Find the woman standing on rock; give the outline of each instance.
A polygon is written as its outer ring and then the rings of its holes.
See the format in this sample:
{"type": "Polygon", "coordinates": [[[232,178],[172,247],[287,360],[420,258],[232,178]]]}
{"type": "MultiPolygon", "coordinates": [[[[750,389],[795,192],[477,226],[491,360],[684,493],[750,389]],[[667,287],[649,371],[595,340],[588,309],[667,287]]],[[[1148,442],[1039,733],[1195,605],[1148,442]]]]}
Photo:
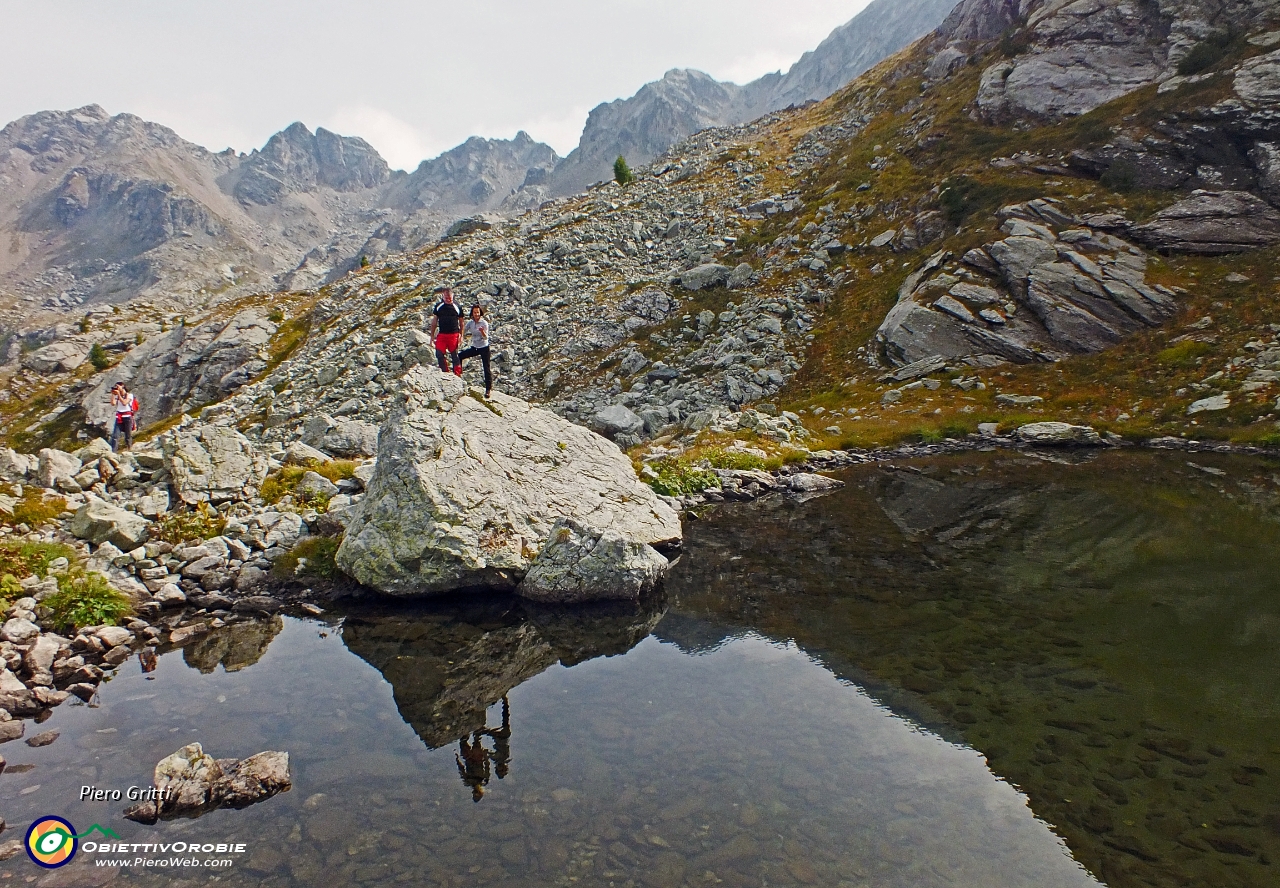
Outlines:
{"type": "Polygon", "coordinates": [[[463,334],[470,337],[470,346],[458,354],[459,367],[462,361],[468,358],[479,356],[482,362],[486,398],[491,396],[492,388],[489,336],[490,324],[484,317],[485,311],[479,303],[470,308],[470,318],[465,323],[463,334]]]}

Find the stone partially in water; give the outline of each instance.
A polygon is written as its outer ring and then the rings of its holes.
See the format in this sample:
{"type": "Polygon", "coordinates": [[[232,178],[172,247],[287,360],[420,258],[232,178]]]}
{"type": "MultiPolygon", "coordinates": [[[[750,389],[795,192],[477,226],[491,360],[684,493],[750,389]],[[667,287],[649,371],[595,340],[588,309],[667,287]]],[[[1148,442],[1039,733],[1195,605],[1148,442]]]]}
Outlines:
{"type": "Polygon", "coordinates": [[[636,600],[656,587],[667,574],[668,561],[646,543],[630,540],[614,530],[600,530],[571,519],[562,519],[553,528],[546,543],[517,589],[517,593],[532,600],[559,603],[578,603],[591,600],[618,599],[636,600]]]}
{"type": "Polygon", "coordinates": [[[1015,434],[1018,439],[1027,443],[1038,445],[1084,445],[1088,446],[1101,445],[1103,440],[1092,427],[1075,425],[1061,422],[1042,422],[1028,424],[1018,428],[1015,434]]]}
{"type": "Polygon", "coordinates": [[[142,823],[154,823],[158,820],[179,817],[195,817],[220,807],[242,808],[291,788],[288,753],[278,751],[265,751],[240,761],[232,759],[216,760],[204,752],[200,743],[192,743],[161,760],[155,767],[153,779],[157,800],[144,802],[126,809],[124,817],[142,823]]]}

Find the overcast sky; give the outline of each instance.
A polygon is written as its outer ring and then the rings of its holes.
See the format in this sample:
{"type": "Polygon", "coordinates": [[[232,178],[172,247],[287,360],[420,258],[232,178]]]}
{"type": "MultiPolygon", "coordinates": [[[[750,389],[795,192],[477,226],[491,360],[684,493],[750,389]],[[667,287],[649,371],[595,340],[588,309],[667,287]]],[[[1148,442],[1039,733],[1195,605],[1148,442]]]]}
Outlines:
{"type": "Polygon", "coordinates": [[[408,169],[474,135],[510,139],[520,128],[564,154],[575,147],[588,112],[597,104],[628,95],[673,67],[697,67],[720,79],[742,83],[789,65],[868,4],[864,0],[319,0],[0,0],[0,124],[39,110],[99,104],[111,113],[130,112],[174,128],[182,137],[211,149],[249,151],[295,120],[368,139],[394,167],[408,169]]]}

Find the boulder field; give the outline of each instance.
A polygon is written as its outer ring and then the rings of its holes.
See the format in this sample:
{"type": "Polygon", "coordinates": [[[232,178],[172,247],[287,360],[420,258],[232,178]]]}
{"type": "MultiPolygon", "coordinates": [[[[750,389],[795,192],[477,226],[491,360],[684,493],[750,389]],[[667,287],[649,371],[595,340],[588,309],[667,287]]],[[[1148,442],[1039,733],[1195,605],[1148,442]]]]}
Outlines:
{"type": "Polygon", "coordinates": [[[362,583],[390,595],[423,595],[479,587],[509,589],[543,600],[633,599],[665,576],[666,560],[651,547],[677,545],[682,536],[678,514],[637,478],[629,459],[610,441],[551,412],[498,393],[487,399],[468,391],[460,379],[420,366],[402,378],[401,399],[379,434],[377,463],[363,499],[353,508],[337,558],[338,567],[362,583]]]}

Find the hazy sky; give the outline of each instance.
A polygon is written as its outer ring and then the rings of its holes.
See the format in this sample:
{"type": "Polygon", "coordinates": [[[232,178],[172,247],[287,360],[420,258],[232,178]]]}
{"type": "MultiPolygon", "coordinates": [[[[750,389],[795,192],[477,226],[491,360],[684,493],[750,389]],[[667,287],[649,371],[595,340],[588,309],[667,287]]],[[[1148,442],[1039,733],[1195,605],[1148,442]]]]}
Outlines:
{"type": "Polygon", "coordinates": [[[130,112],[173,128],[183,137],[211,149],[250,150],[295,120],[368,139],[394,167],[408,169],[473,135],[508,139],[521,129],[565,154],[575,146],[591,107],[627,95],[674,67],[693,67],[738,83],[787,67],[868,4],[863,0],[351,0],[0,0],[0,124],[39,110],[99,104],[111,113],[130,112]]]}

